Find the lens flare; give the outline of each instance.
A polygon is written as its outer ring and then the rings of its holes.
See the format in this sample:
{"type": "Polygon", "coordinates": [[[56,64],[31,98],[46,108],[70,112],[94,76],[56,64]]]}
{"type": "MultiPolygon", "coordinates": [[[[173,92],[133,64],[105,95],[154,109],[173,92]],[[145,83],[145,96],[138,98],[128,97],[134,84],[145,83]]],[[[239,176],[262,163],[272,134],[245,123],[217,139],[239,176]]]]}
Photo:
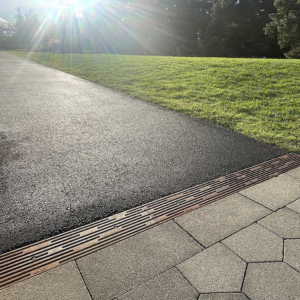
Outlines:
{"type": "Polygon", "coordinates": [[[66,53],[112,53],[137,54],[160,55],[167,52],[173,53],[175,48],[175,40],[177,37],[170,29],[167,21],[172,16],[169,11],[164,10],[158,5],[150,7],[142,2],[138,4],[119,0],[52,0],[50,9],[45,10],[43,16],[40,20],[39,25],[32,39],[31,48],[34,52],[38,50],[66,53]]]}

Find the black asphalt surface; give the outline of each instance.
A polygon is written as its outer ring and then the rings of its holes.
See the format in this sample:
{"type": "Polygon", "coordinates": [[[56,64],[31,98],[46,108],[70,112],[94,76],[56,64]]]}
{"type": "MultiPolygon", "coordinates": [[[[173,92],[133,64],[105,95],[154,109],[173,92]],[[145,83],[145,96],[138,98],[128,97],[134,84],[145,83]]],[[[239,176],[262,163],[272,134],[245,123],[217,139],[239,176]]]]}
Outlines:
{"type": "Polygon", "coordinates": [[[0,254],[19,247],[137,206],[158,198],[285,154],[284,150],[265,144],[205,122],[194,119],[64,73],[11,55],[0,51],[0,244],[0,254]]]}

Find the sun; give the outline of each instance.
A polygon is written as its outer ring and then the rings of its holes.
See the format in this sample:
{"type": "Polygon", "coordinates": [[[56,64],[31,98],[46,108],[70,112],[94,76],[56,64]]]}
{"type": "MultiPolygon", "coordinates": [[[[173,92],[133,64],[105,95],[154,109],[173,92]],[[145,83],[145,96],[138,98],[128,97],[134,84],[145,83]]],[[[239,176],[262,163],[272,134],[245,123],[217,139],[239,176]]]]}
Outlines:
{"type": "Polygon", "coordinates": [[[70,5],[71,5],[75,6],[79,4],[80,0],[66,0],[68,1],[64,1],[66,2],[70,5]]]}

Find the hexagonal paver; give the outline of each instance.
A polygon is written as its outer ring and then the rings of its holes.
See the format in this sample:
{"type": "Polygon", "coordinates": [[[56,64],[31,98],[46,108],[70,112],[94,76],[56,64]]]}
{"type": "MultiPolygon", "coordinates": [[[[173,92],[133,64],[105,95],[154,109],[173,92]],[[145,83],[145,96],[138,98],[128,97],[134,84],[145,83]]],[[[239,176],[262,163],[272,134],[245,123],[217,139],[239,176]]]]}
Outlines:
{"type": "Polygon", "coordinates": [[[292,170],[286,173],[292,176],[300,179],[300,167],[297,168],[292,170]]]}
{"type": "Polygon", "coordinates": [[[177,267],[182,273],[200,293],[223,292],[233,292],[240,291],[246,266],[245,262],[222,244],[218,243],[205,250],[177,266],[177,267]]]}
{"type": "Polygon", "coordinates": [[[236,253],[246,261],[249,262],[276,261],[282,261],[283,245],[283,239],[277,236],[261,226],[257,224],[253,224],[222,241],[222,243],[229,247],[232,251],[236,253]]]}
{"type": "Polygon", "coordinates": [[[287,204],[287,208],[288,208],[300,214],[300,199],[297,200],[288,205],[287,204]]]}
{"type": "Polygon", "coordinates": [[[274,233],[279,236],[283,238],[300,238],[300,215],[293,211],[287,208],[283,208],[257,222],[261,225],[274,233]]]}
{"type": "Polygon", "coordinates": [[[190,284],[177,269],[173,268],[172,269],[139,286],[119,297],[118,296],[118,300],[160,300],[162,299],[167,300],[197,300],[199,294],[190,284]]]}
{"type": "Polygon", "coordinates": [[[244,283],[243,288],[243,292],[252,300],[285,300],[290,299],[296,300],[300,298],[300,274],[296,271],[286,264],[282,262],[274,262],[272,263],[250,263],[248,266],[244,283]]]}
{"type": "Polygon", "coordinates": [[[284,241],[284,262],[285,262],[300,272],[300,239],[289,239],[284,241]]]}
{"type": "Polygon", "coordinates": [[[234,194],[228,197],[227,197],[208,205],[179,217],[175,219],[176,222],[204,246],[208,247],[247,226],[264,216],[268,215],[271,211],[239,194],[234,194]]]}
{"type": "Polygon", "coordinates": [[[240,190],[240,194],[244,195],[249,198],[275,211],[280,208],[286,206],[286,205],[300,197],[300,183],[299,179],[290,176],[285,174],[279,176],[241,191],[240,190]]]}
{"type": "Polygon", "coordinates": [[[2,290],[0,290],[0,300],[39,300],[43,299],[52,300],[62,299],[69,300],[69,299],[76,300],[91,300],[89,293],[74,261],[66,264],[16,284],[2,290]]]}
{"type": "Polygon", "coordinates": [[[210,294],[201,294],[198,300],[248,300],[248,298],[242,293],[214,293],[210,294]]]}
{"type": "Polygon", "coordinates": [[[173,221],[169,221],[159,226],[153,228],[131,237],[125,240],[77,260],[77,265],[94,300],[112,299],[153,278],[200,252],[203,248],[173,221]]]}

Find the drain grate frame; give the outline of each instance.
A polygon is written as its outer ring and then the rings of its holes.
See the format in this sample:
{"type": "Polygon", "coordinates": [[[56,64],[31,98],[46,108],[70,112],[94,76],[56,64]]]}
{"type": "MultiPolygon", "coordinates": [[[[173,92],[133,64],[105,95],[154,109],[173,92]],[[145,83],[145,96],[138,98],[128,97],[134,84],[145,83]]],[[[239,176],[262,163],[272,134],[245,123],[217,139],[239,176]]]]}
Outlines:
{"type": "Polygon", "coordinates": [[[71,261],[75,260],[116,243],[196,209],[238,192],[244,189],[270,179],[300,166],[300,155],[293,153],[288,154],[248,168],[187,189],[140,206],[78,228],[18,249],[0,255],[0,290],[11,285],[24,280],[71,261]]]}

